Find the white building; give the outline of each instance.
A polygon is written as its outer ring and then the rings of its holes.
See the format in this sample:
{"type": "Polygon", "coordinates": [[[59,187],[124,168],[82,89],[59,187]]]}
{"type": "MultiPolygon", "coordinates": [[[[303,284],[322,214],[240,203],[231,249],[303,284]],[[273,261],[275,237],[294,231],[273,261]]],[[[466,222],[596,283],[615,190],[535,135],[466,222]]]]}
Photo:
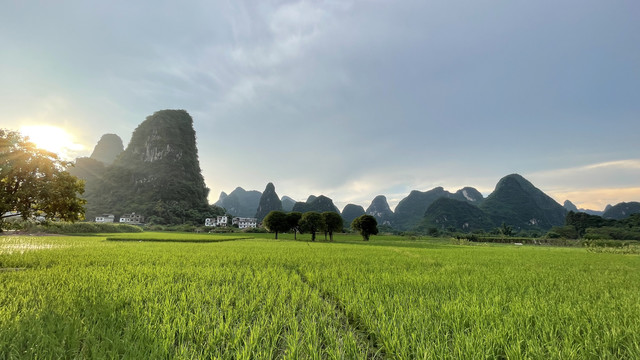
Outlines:
{"type": "Polygon", "coordinates": [[[95,222],[104,223],[113,223],[115,220],[115,216],[112,214],[103,214],[99,216],[98,215],[95,219],[95,222]]]}
{"type": "Polygon", "coordinates": [[[135,224],[142,224],[144,221],[144,216],[138,214],[132,213],[130,214],[125,214],[120,217],[120,223],[135,224]]]}
{"type": "Polygon", "coordinates": [[[206,218],[205,221],[205,226],[212,227],[226,227],[228,224],[228,217],[226,216],[218,216],[215,218],[206,218]]]}
{"type": "Polygon", "coordinates": [[[257,218],[252,218],[236,217],[232,219],[232,225],[237,225],[239,229],[252,228],[256,228],[257,226],[257,218]]]}

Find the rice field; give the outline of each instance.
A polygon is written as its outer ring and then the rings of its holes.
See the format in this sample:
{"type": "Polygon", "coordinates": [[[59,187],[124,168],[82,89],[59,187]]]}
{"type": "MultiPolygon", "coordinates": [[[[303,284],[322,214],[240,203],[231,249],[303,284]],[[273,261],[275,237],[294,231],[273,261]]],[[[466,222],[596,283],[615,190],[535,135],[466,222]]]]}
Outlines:
{"type": "Polygon", "coordinates": [[[585,249],[503,245],[483,246],[458,245],[439,240],[410,241],[399,238],[374,237],[368,244],[353,236],[337,236],[335,243],[282,240],[273,240],[271,234],[246,236],[147,233],[118,235],[21,237],[0,235],[0,359],[45,358],[310,359],[640,359],[640,256],[590,252],[585,249]]]}

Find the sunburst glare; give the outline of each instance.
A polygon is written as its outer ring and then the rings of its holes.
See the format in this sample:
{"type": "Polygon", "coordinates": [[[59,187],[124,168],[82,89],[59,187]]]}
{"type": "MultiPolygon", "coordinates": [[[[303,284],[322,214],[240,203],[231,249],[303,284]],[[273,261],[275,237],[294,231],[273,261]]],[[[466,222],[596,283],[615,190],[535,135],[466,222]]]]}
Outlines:
{"type": "Polygon", "coordinates": [[[29,137],[30,141],[40,148],[56,153],[63,159],[70,160],[75,156],[77,152],[83,150],[84,146],[75,142],[73,136],[65,130],[59,127],[47,125],[34,125],[30,126],[22,126],[19,131],[25,136],[29,137]]]}

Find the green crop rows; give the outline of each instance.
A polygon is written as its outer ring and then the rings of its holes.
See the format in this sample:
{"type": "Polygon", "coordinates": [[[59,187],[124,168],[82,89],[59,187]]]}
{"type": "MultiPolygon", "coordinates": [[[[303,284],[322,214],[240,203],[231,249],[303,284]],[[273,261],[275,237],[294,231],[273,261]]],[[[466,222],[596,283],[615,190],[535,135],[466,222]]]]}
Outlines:
{"type": "Polygon", "coordinates": [[[0,359],[25,358],[95,358],[348,359],[386,358],[401,359],[487,359],[502,358],[565,359],[640,358],[640,256],[589,252],[584,249],[498,245],[494,246],[464,246],[432,241],[409,241],[378,238],[367,244],[348,237],[331,244],[261,238],[208,242],[206,235],[196,235],[191,242],[168,242],[182,238],[187,241],[191,235],[129,234],[146,241],[106,241],[106,236],[80,237],[0,237],[0,359]]]}

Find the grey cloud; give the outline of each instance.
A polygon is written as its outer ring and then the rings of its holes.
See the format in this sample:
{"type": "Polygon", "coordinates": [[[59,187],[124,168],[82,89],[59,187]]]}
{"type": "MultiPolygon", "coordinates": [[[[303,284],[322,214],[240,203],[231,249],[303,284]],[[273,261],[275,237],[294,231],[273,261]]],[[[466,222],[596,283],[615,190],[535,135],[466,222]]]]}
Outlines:
{"type": "Polygon", "coordinates": [[[212,195],[240,186],[262,190],[266,182],[285,183],[316,194],[316,188],[347,195],[353,185],[368,181],[376,186],[370,198],[387,189],[407,189],[449,181],[488,188],[485,178],[498,179],[509,172],[533,173],[551,168],[565,168],[589,163],[640,157],[634,134],[640,133],[639,113],[640,73],[636,72],[640,51],[640,27],[635,16],[640,8],[634,1],[608,2],[584,1],[515,3],[506,1],[406,2],[370,1],[336,2],[288,1],[185,2],[181,4],[115,1],[102,3],[66,2],[59,4],[10,3],[0,19],[0,32],[9,49],[0,64],[0,79],[4,86],[1,103],[10,119],[25,119],[42,99],[53,96],[63,98],[74,107],[67,118],[92,125],[78,125],[87,139],[98,139],[101,133],[118,131],[125,140],[138,123],[154,111],[165,108],[184,108],[193,115],[199,143],[201,163],[212,195]],[[220,155],[224,163],[209,160],[220,155]]]}

